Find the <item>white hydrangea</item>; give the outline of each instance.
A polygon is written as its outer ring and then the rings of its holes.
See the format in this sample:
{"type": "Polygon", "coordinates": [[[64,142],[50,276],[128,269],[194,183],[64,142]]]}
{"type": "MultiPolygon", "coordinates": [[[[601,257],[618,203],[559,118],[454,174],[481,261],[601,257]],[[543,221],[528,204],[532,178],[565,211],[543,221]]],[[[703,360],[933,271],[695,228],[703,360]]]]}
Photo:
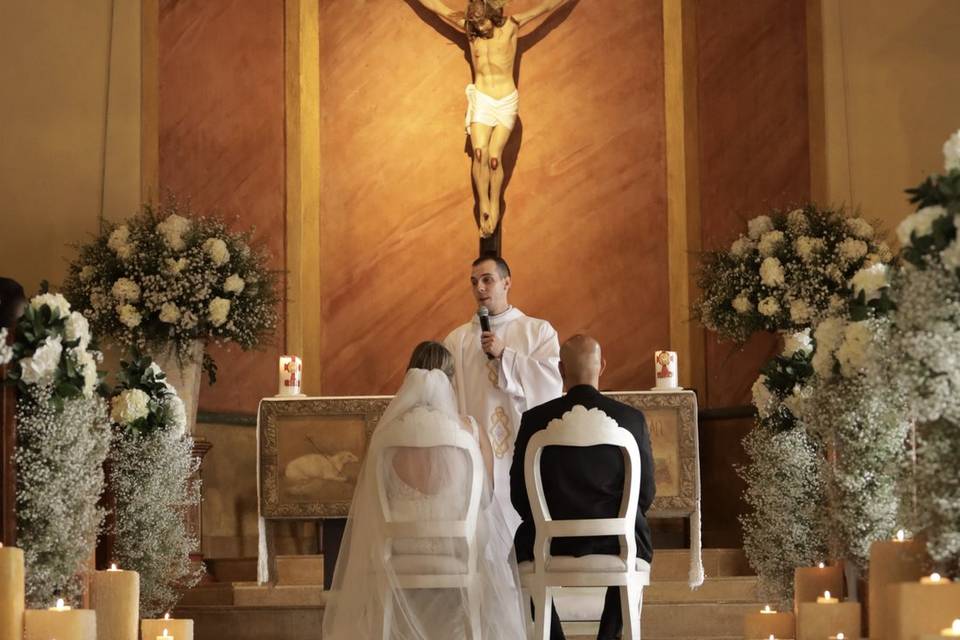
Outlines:
{"type": "Polygon", "coordinates": [[[867,364],[868,356],[868,348],[872,340],[873,332],[870,321],[850,322],[844,329],[842,345],[836,350],[836,358],[840,365],[841,374],[848,378],[864,370],[867,364]]]}
{"type": "Polygon", "coordinates": [[[139,300],[141,292],[140,286],[135,282],[129,278],[121,277],[116,281],[112,287],[111,292],[114,298],[121,302],[135,302],[139,300]]]}
{"type": "Polygon", "coordinates": [[[112,399],[111,419],[116,423],[122,426],[126,426],[149,415],[149,404],[150,398],[147,393],[139,389],[126,389],[112,399]]]}
{"type": "Polygon", "coordinates": [[[244,280],[237,274],[233,274],[224,281],[223,288],[225,292],[238,294],[243,291],[245,284],[244,280]]]}
{"type": "Polygon", "coordinates": [[[787,218],[787,224],[789,229],[795,234],[803,233],[808,229],[809,225],[808,219],[802,209],[796,209],[788,213],[787,218]]]}
{"type": "Polygon", "coordinates": [[[862,258],[868,253],[869,249],[868,245],[863,240],[852,238],[845,238],[839,245],[839,254],[841,258],[848,262],[853,262],[862,258]]]}
{"type": "Polygon", "coordinates": [[[90,302],[93,309],[97,311],[102,311],[106,307],[110,305],[110,300],[102,291],[95,291],[90,294],[90,302]]]}
{"type": "Polygon", "coordinates": [[[119,317],[120,322],[124,325],[130,328],[136,328],[142,321],[141,315],[135,307],[129,304],[121,304],[123,305],[118,305],[116,310],[119,317]]]}
{"type": "Polygon", "coordinates": [[[0,366],[6,365],[12,360],[13,354],[12,347],[7,345],[7,340],[8,332],[6,328],[0,326],[0,366]]]}
{"type": "Polygon", "coordinates": [[[777,407],[777,398],[769,389],[766,384],[768,376],[762,375],[752,384],[752,401],[758,412],[760,418],[766,419],[776,411],[777,407]]]}
{"type": "Polygon", "coordinates": [[[182,314],[178,306],[175,303],[167,302],[162,305],[159,316],[160,321],[170,324],[176,324],[180,319],[182,314]]]}
{"type": "Polygon", "coordinates": [[[740,257],[744,256],[754,249],[755,243],[745,236],[740,235],[732,244],[730,250],[733,255],[740,257]]]}
{"type": "Polygon", "coordinates": [[[210,301],[208,308],[208,317],[212,325],[216,327],[222,326],[226,322],[230,309],[231,304],[229,299],[216,297],[210,301]]]}
{"type": "Polygon", "coordinates": [[[121,225],[110,234],[107,245],[112,250],[122,259],[128,259],[133,253],[133,248],[129,241],[130,234],[129,229],[126,225],[121,225]]]}
{"type": "Polygon", "coordinates": [[[222,239],[216,238],[209,238],[204,242],[203,247],[204,250],[216,266],[221,266],[229,261],[230,255],[226,244],[222,239]]]}
{"type": "Polygon", "coordinates": [[[168,272],[174,275],[181,273],[187,266],[188,262],[187,258],[182,257],[175,260],[171,258],[165,259],[165,265],[168,272]]]}
{"type": "Polygon", "coordinates": [[[62,343],[60,336],[48,336],[32,356],[23,358],[19,361],[21,366],[21,379],[27,384],[32,384],[43,386],[50,384],[54,381],[63,351],[62,343]]]}
{"type": "Polygon", "coordinates": [[[813,260],[818,252],[822,251],[825,247],[825,243],[823,239],[806,236],[800,236],[795,240],[794,245],[796,251],[800,258],[805,262],[809,262],[813,260]]]}
{"type": "Polygon", "coordinates": [[[765,215],[760,215],[748,221],[748,234],[750,238],[756,240],[762,236],[766,232],[773,230],[774,227],[771,218],[765,215]]]}
{"type": "Polygon", "coordinates": [[[876,263],[866,268],[860,269],[851,279],[850,284],[855,296],[863,292],[865,297],[865,301],[868,302],[879,298],[882,289],[889,287],[888,267],[884,264],[880,263],[876,263]]]}
{"type": "Polygon", "coordinates": [[[788,304],[791,319],[794,323],[801,324],[811,321],[813,316],[813,311],[810,305],[803,299],[791,299],[788,304]]]}
{"type": "Polygon", "coordinates": [[[165,400],[166,418],[166,425],[176,437],[182,437],[185,433],[187,420],[185,407],[183,402],[179,396],[175,394],[167,395],[165,400]]]}
{"type": "Polygon", "coordinates": [[[925,207],[901,221],[896,230],[897,238],[902,246],[909,246],[912,242],[912,236],[920,238],[931,234],[933,223],[940,218],[946,216],[947,212],[945,208],[936,204],[935,206],[925,207]]]}
{"type": "Polygon", "coordinates": [[[88,398],[92,397],[98,381],[97,365],[94,355],[85,348],[74,347],[70,351],[70,356],[74,361],[77,371],[80,373],[84,380],[82,391],[84,396],[88,398]]]}
{"type": "Polygon", "coordinates": [[[776,257],[766,257],[761,264],[760,271],[761,280],[764,285],[768,287],[775,287],[782,286],[785,282],[785,274],[781,262],[776,257]]]}
{"type": "Polygon", "coordinates": [[[799,352],[807,354],[812,352],[813,346],[809,328],[805,330],[788,334],[784,338],[784,347],[782,355],[789,358],[799,352]]]}
{"type": "Polygon", "coordinates": [[[70,314],[71,307],[69,303],[63,295],[58,293],[47,293],[37,295],[31,299],[30,304],[31,308],[38,311],[44,306],[50,307],[52,311],[56,311],[60,318],[67,318],[70,314]]]}
{"type": "Polygon", "coordinates": [[[855,237],[866,240],[870,239],[874,236],[875,230],[867,221],[859,217],[854,218],[847,218],[845,222],[848,229],[855,237]]]}
{"type": "Polygon", "coordinates": [[[783,232],[779,230],[774,230],[765,233],[762,235],[758,245],[759,251],[762,256],[770,256],[774,254],[779,246],[784,242],[785,236],[783,232]]]}
{"type": "Polygon", "coordinates": [[[940,252],[940,257],[943,264],[949,268],[960,268],[960,240],[955,240],[946,248],[940,252]]]}
{"type": "Polygon", "coordinates": [[[746,314],[753,310],[754,306],[745,292],[741,292],[732,302],[733,308],[740,314],[746,314]]]}
{"type": "Polygon", "coordinates": [[[75,312],[71,312],[65,323],[64,330],[64,337],[68,343],[79,339],[79,347],[84,350],[89,346],[91,336],[89,326],[89,322],[83,314],[75,312]]]}
{"type": "Polygon", "coordinates": [[[156,230],[162,236],[168,247],[176,251],[182,251],[186,246],[182,236],[189,230],[191,224],[189,220],[176,214],[172,214],[156,225],[156,230]]]}
{"type": "Polygon", "coordinates": [[[955,170],[960,170],[960,129],[950,136],[943,146],[943,150],[945,161],[945,171],[948,173],[955,170]]]}
{"type": "Polygon", "coordinates": [[[768,317],[776,315],[780,310],[780,305],[776,298],[770,296],[760,301],[758,309],[761,314],[768,317]]]}
{"type": "Polygon", "coordinates": [[[81,269],[79,273],[79,277],[82,282],[86,283],[92,280],[96,274],[96,268],[90,265],[86,265],[81,269]]]}

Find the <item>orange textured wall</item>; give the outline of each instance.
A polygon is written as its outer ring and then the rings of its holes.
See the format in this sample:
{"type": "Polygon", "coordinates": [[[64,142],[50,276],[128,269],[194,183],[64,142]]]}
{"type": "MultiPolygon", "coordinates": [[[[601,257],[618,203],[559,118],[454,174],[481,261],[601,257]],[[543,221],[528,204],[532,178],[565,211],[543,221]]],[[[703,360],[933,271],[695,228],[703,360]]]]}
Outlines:
{"type": "MultiPolygon", "coordinates": [[[[810,195],[805,13],[805,3],[776,0],[746,0],[738,3],[725,0],[701,0],[696,3],[702,237],[704,250],[723,247],[745,228],[748,219],[773,207],[784,207],[807,201],[810,195]]],[[[774,353],[775,343],[773,336],[758,335],[741,350],[733,343],[718,343],[713,334],[708,334],[706,354],[707,382],[706,406],[717,407],[749,403],[750,389],[762,364],[774,353]]]]}
{"type": "MultiPolygon", "coordinates": [[[[321,257],[324,394],[390,393],[398,386],[411,349],[420,339],[441,338],[475,311],[469,288],[469,265],[478,251],[464,131],[465,85],[471,80],[462,37],[411,2],[364,3],[344,0],[321,2],[320,29],[321,109],[321,257]]],[[[515,273],[511,301],[530,315],[549,319],[564,338],[578,331],[590,332],[602,342],[610,365],[602,383],[608,388],[631,389],[653,386],[651,353],[668,342],[664,121],[661,1],[606,0],[566,6],[519,43],[520,124],[511,143],[519,152],[506,194],[503,253],[515,273]]],[[[535,2],[515,0],[509,11],[523,11],[535,2]]]]}
{"type": "MultiPolygon", "coordinates": [[[[189,198],[196,211],[220,211],[238,229],[256,226],[256,238],[272,253],[274,268],[284,269],[284,188],[284,3],[270,0],[160,0],[160,185],[183,198],[189,198]]],[[[283,319],[275,341],[261,352],[242,353],[237,349],[210,348],[220,367],[220,379],[214,387],[203,385],[200,401],[202,410],[255,412],[259,398],[276,392],[276,363],[283,344],[283,319]]]]}

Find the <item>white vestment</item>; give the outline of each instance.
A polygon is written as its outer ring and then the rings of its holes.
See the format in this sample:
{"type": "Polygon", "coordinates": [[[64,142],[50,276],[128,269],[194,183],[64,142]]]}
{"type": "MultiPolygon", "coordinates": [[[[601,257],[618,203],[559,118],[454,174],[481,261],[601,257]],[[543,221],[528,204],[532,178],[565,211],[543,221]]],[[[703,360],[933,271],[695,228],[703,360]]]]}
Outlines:
{"type": "Polygon", "coordinates": [[[562,395],[562,383],[559,371],[559,345],[556,331],[547,321],[527,316],[514,307],[490,319],[491,330],[505,342],[505,348],[500,359],[489,359],[480,344],[481,329],[477,318],[457,328],[443,341],[455,360],[455,384],[460,413],[472,416],[488,434],[494,455],[494,482],[496,499],[500,504],[512,536],[521,521],[510,500],[510,472],[515,442],[522,414],[526,410],[562,395]]]}

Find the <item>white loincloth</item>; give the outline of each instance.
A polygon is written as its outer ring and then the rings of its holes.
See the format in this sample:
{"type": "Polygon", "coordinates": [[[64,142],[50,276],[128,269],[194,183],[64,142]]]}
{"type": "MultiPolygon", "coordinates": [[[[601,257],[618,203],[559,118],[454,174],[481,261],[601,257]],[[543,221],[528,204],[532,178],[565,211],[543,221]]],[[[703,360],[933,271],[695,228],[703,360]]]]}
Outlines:
{"type": "Polygon", "coordinates": [[[497,125],[501,125],[512,131],[514,127],[519,107],[519,93],[515,89],[511,94],[499,99],[493,98],[477,89],[473,83],[466,86],[466,93],[468,105],[465,120],[466,134],[470,135],[470,124],[479,123],[493,127],[497,125]]]}

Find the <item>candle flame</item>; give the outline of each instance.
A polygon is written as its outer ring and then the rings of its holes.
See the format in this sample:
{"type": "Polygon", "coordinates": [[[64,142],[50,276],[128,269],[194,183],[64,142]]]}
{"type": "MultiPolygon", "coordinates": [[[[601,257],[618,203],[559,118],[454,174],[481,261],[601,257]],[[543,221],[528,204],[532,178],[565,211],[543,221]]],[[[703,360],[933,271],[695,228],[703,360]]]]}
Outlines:
{"type": "Polygon", "coordinates": [[[55,608],[60,609],[64,608],[64,599],[60,598],[59,597],[56,601],[55,608]]]}
{"type": "Polygon", "coordinates": [[[930,575],[930,581],[933,582],[939,582],[941,579],[941,575],[935,572],[930,575]]]}
{"type": "Polygon", "coordinates": [[[764,613],[774,613],[769,604],[765,605],[765,606],[761,612],[764,613]]]}
{"type": "Polygon", "coordinates": [[[164,620],[169,620],[170,618],[170,613],[168,612],[164,614],[164,620]]]}
{"type": "Polygon", "coordinates": [[[163,630],[163,637],[169,637],[168,635],[168,631],[165,627],[163,630]]]}
{"type": "Polygon", "coordinates": [[[818,565],[818,567],[822,569],[826,567],[825,566],[824,562],[820,562],[818,565]]]}
{"type": "Polygon", "coordinates": [[[844,640],[845,638],[845,634],[842,632],[838,632],[837,637],[836,635],[837,640],[844,640]]]}
{"type": "Polygon", "coordinates": [[[109,571],[118,571],[117,565],[115,563],[111,563],[109,571]]]}
{"type": "Polygon", "coordinates": [[[960,618],[956,619],[954,619],[952,623],[952,627],[951,627],[953,632],[956,633],[960,634],[960,618]]]}
{"type": "Polygon", "coordinates": [[[897,531],[896,537],[897,541],[902,542],[905,540],[905,530],[901,529],[897,531]]]}
{"type": "Polygon", "coordinates": [[[825,591],[824,594],[824,599],[829,599],[831,598],[831,594],[830,591],[825,591]]]}
{"type": "Polygon", "coordinates": [[[768,640],[776,640],[774,634],[770,634],[768,638],[768,640]]]}

